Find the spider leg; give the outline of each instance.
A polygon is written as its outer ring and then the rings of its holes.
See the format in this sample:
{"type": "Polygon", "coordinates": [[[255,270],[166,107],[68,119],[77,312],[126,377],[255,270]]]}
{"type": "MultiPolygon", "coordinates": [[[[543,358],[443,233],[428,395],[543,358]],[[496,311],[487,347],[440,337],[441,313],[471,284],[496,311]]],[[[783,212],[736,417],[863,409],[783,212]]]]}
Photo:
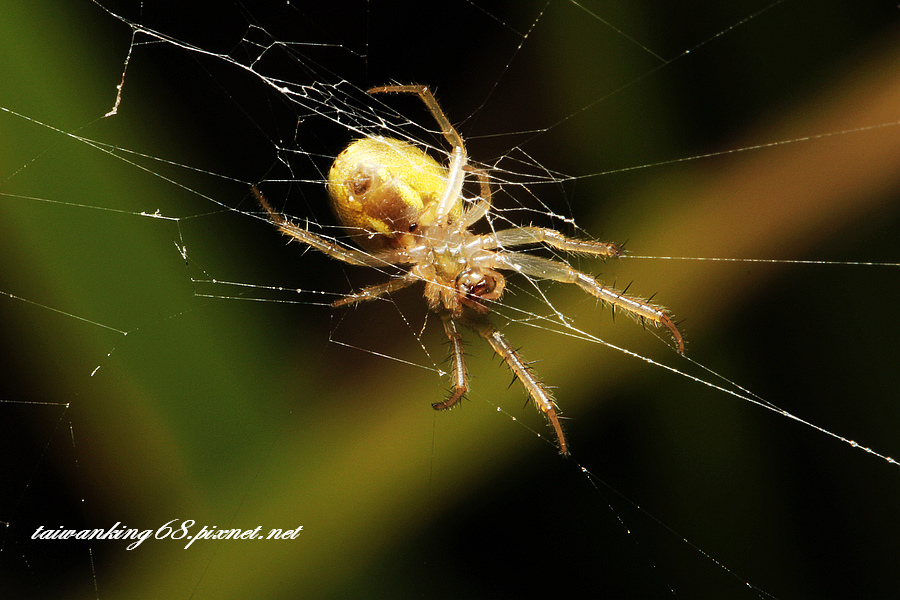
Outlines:
{"type": "Polygon", "coordinates": [[[291,222],[283,215],[274,210],[256,186],[252,186],[251,190],[258,202],[266,212],[270,221],[286,235],[303,243],[335,259],[351,264],[361,266],[384,266],[393,262],[389,257],[382,257],[344,246],[340,244],[317,235],[291,222]]]}
{"type": "Polygon", "coordinates": [[[447,180],[445,189],[436,206],[437,224],[446,224],[448,215],[459,199],[464,181],[464,171],[467,164],[467,154],[462,138],[452,125],[428,87],[424,85],[390,85],[372,88],[366,91],[370,94],[381,93],[408,93],[417,94],[425,104],[440,127],[442,133],[452,148],[450,161],[447,171],[447,180]]]}
{"type": "Polygon", "coordinates": [[[559,419],[558,408],[552,395],[545,385],[538,379],[531,368],[511,345],[506,338],[490,321],[486,316],[478,315],[466,319],[465,323],[483,337],[491,346],[497,354],[501,356],[515,376],[523,385],[536,406],[545,416],[553,428],[558,441],[560,454],[565,456],[569,454],[568,446],[559,419]]]}
{"type": "Polygon", "coordinates": [[[407,272],[404,276],[395,278],[385,283],[372,285],[333,302],[331,306],[335,307],[364,302],[373,300],[397,290],[405,288],[419,280],[419,278],[407,272]]]}
{"type": "Polygon", "coordinates": [[[532,255],[515,253],[496,253],[494,268],[509,269],[540,278],[575,284],[585,291],[597,298],[630,313],[642,322],[647,321],[664,326],[669,330],[676,343],[679,354],[684,354],[684,339],[671,317],[664,309],[648,302],[629,296],[613,288],[601,284],[594,278],[573,268],[567,264],[532,255]]]}
{"type": "Polygon", "coordinates": [[[480,186],[481,196],[479,200],[473,204],[456,225],[456,229],[461,232],[467,229],[486,215],[491,206],[492,196],[488,175],[483,169],[466,165],[464,170],[475,174],[479,182],[480,186]]]}
{"type": "Polygon", "coordinates": [[[453,391],[445,401],[431,404],[435,410],[445,410],[450,408],[460,400],[468,389],[467,378],[468,378],[463,349],[462,336],[458,329],[456,322],[447,312],[440,312],[445,332],[451,345],[451,373],[453,384],[453,391]]]}
{"type": "Polygon", "coordinates": [[[465,151],[463,142],[461,137],[452,125],[429,88],[425,85],[389,85],[371,88],[366,92],[370,94],[381,93],[406,93],[417,94],[426,106],[441,128],[442,133],[452,147],[457,147],[461,148],[465,151]]]}
{"type": "Polygon", "coordinates": [[[529,226],[503,230],[484,236],[486,249],[492,249],[500,247],[507,248],[540,243],[567,252],[592,255],[604,258],[615,258],[621,256],[621,247],[616,244],[571,238],[567,237],[555,230],[546,228],[529,226]]]}

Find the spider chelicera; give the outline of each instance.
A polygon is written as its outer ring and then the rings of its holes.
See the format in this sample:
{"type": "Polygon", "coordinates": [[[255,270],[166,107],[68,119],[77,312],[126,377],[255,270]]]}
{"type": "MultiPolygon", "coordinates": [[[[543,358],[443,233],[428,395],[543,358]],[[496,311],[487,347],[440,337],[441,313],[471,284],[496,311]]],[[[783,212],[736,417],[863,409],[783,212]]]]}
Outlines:
{"type": "Polygon", "coordinates": [[[467,230],[489,212],[492,192],[486,172],[468,165],[465,144],[425,85],[392,85],[369,89],[368,93],[406,93],[418,95],[430,111],[452,149],[448,167],[444,167],[413,144],[389,137],[375,136],[355,140],[334,159],[327,185],[333,211],[361,249],[326,239],[296,225],[272,207],[255,186],[252,191],[271,221],[285,234],[342,262],[366,267],[409,266],[405,274],[334,301],[335,307],[372,300],[420,281],[424,283],[424,295],[430,309],[439,314],[450,345],[452,389],[445,401],[432,404],[437,411],[451,408],[467,393],[468,381],[460,324],[478,333],[500,355],[554,429],[561,455],[570,453],[559,419],[559,410],[551,393],[488,317],[489,303],[500,299],[506,283],[502,271],[518,272],[537,279],[573,283],[593,296],[636,317],[640,321],[668,328],[680,354],[684,351],[683,337],[666,310],[605,285],[563,262],[511,250],[518,247],[542,244],[562,251],[606,258],[619,257],[622,249],[616,244],[569,238],[555,230],[532,226],[517,227],[480,235],[467,230]],[[480,197],[463,200],[463,185],[467,174],[474,174],[480,185],[480,197]]]}

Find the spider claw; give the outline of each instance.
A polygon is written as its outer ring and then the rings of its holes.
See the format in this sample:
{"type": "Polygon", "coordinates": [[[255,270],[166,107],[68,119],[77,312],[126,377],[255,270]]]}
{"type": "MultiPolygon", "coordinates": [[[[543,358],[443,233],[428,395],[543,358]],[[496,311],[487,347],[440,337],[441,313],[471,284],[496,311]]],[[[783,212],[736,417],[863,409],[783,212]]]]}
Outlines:
{"type": "Polygon", "coordinates": [[[465,395],[467,391],[467,387],[455,387],[450,395],[445,401],[432,403],[433,410],[441,411],[448,410],[458,403],[465,395]]]}
{"type": "Polygon", "coordinates": [[[678,326],[681,321],[675,323],[666,313],[666,319],[661,322],[668,328],[676,344],[678,353],[683,355],[685,350],[685,343],[684,338],[680,331],[678,326]]]}

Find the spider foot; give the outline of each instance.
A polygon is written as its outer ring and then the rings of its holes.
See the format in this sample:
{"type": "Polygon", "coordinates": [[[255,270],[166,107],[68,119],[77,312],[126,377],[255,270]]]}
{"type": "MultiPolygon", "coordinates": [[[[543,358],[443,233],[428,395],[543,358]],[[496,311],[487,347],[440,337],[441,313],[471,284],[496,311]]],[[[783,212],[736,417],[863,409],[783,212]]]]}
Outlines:
{"type": "Polygon", "coordinates": [[[441,402],[432,403],[432,407],[436,410],[441,411],[447,410],[454,406],[459,400],[461,400],[467,391],[467,387],[463,386],[454,386],[452,393],[445,401],[441,402]]]}

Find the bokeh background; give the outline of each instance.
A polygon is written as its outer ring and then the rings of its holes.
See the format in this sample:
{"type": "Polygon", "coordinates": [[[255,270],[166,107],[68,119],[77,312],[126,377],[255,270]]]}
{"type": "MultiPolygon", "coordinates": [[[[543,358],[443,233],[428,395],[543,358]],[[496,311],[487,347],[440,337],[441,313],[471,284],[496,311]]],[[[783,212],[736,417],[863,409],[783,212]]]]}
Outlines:
{"type": "MultiPolygon", "coordinates": [[[[472,390],[464,407],[443,415],[430,410],[448,385],[430,366],[440,365],[447,347],[415,290],[347,312],[327,308],[328,296],[300,295],[297,303],[206,298],[197,294],[277,299],[263,292],[192,283],[207,278],[342,294],[371,282],[369,275],[289,245],[254,215],[247,184],[282,176],[276,146],[303,142],[293,175],[315,181],[352,135],[290,108],[278,94],[223,61],[178,47],[187,44],[244,59],[247,39],[296,41],[272,67],[301,84],[348,82],[361,89],[389,81],[429,83],[479,161],[515,170],[519,149],[550,172],[575,176],[552,185],[502,189],[500,208],[539,200],[596,238],[623,241],[639,255],[899,262],[900,9],[889,3],[728,3],[485,2],[175,3],[147,0],[103,5],[180,43],[138,43],[131,54],[118,116],[108,119],[131,39],[130,27],[91,2],[0,3],[0,227],[0,316],[4,368],[1,381],[0,586],[10,598],[502,598],[553,594],[568,597],[755,597],[747,582],[779,598],[896,597],[898,467],[810,427],[594,343],[503,318],[504,330],[556,392],[566,416],[574,460],[558,458],[544,424],[485,345],[471,343],[472,390]],[[157,529],[174,518],[222,528],[305,528],[292,542],[182,542],[152,539],[130,552],[120,542],[31,541],[36,527],[157,529]],[[809,136],[824,137],[755,150],[726,152],[809,136]]],[[[690,358],[811,423],[888,455],[898,455],[897,328],[893,314],[900,270],[888,267],[628,259],[610,265],[576,261],[581,267],[664,303],[683,321],[690,358]]],[[[719,383],[651,334],[564,286],[546,286],[548,297],[585,332],[719,383]]],[[[318,184],[266,190],[293,215],[333,224],[318,184]]],[[[523,282],[513,283],[506,302],[540,316],[548,312],[523,282]]],[[[416,102],[395,98],[398,110],[428,124],[416,102]]]]}

